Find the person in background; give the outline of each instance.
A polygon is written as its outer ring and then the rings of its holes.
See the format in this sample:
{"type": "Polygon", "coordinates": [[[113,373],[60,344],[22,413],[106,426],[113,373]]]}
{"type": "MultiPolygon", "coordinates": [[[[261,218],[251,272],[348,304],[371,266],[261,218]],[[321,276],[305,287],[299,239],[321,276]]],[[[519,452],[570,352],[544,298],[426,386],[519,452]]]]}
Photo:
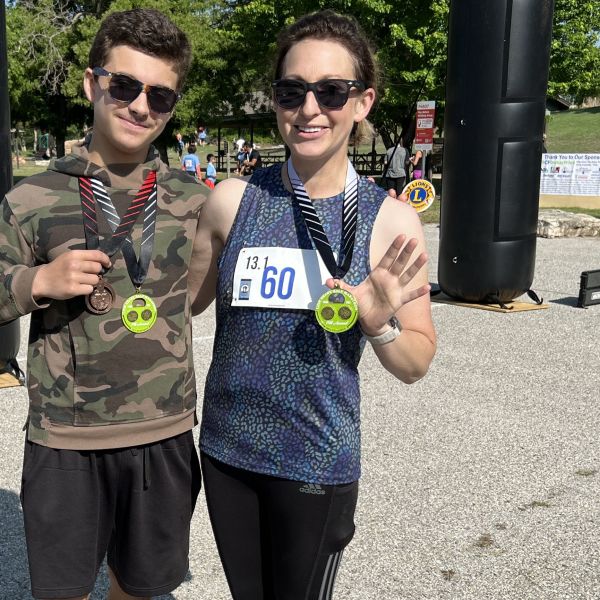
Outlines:
{"type": "Polygon", "coordinates": [[[421,150],[417,150],[414,155],[409,158],[409,162],[411,163],[412,167],[412,180],[420,179],[423,177],[422,164],[423,154],[421,150]]]}
{"type": "Polygon", "coordinates": [[[182,169],[193,177],[199,182],[202,181],[202,174],[201,170],[200,161],[196,154],[196,146],[193,142],[188,145],[187,153],[182,159],[182,169]]]}
{"type": "Polygon", "coordinates": [[[384,166],[386,170],[386,175],[383,187],[387,190],[389,196],[396,198],[400,197],[406,181],[406,166],[408,159],[408,151],[404,148],[402,138],[400,137],[397,144],[387,150],[384,166]]]}
{"type": "Polygon", "coordinates": [[[330,600],[342,554],[354,535],[354,518],[360,473],[360,399],[358,363],[368,341],[383,367],[406,384],[424,377],[436,350],[435,333],[431,316],[424,235],[418,214],[411,206],[395,199],[366,178],[359,178],[348,158],[349,137],[356,126],[356,142],[372,140],[372,128],[366,120],[376,98],[377,70],[374,55],[357,21],[327,9],[301,18],[280,33],[272,89],[279,132],[291,155],[287,163],[256,169],[250,178],[231,178],[220,182],[208,197],[198,228],[199,276],[191,288],[193,314],[201,311],[216,299],[216,329],[212,361],[205,385],[200,447],[208,510],[224,570],[233,599],[330,600]]]}
{"type": "Polygon", "coordinates": [[[246,155],[246,158],[243,160],[241,170],[241,175],[251,175],[256,169],[261,167],[262,161],[259,151],[255,148],[254,149],[250,142],[245,142],[243,148],[246,155]]]}
{"type": "Polygon", "coordinates": [[[184,146],[183,138],[181,133],[177,131],[176,136],[176,142],[175,147],[178,157],[180,163],[181,163],[183,154],[184,146]]]}
{"type": "Polygon", "coordinates": [[[239,139],[235,141],[237,166],[236,171],[235,171],[237,175],[241,175],[242,171],[243,162],[247,157],[245,150],[244,152],[245,141],[243,138],[239,138],[239,139]]]}
{"type": "Polygon", "coordinates": [[[207,156],[206,176],[205,183],[210,189],[214,188],[217,180],[217,172],[214,163],[215,156],[211,152],[207,156]]]}
{"type": "Polygon", "coordinates": [[[198,141],[198,145],[202,147],[206,145],[207,133],[207,129],[203,126],[199,126],[198,129],[197,139],[198,141]]]}

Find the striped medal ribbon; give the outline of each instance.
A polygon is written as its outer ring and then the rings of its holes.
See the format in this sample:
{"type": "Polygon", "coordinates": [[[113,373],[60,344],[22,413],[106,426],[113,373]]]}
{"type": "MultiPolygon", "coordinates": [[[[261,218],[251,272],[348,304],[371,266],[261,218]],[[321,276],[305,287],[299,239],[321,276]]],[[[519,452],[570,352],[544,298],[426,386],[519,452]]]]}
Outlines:
{"type": "MultiPolygon", "coordinates": [[[[79,185],[87,249],[101,248],[110,258],[121,249],[129,274],[137,293],[127,298],[122,307],[122,319],[125,326],[134,333],[141,333],[150,329],[157,319],[156,305],[151,298],[139,291],[146,277],[152,255],[155,229],[157,189],[156,171],[150,171],[129,206],[124,216],[120,218],[102,182],[98,178],[79,177],[79,185]],[[131,232],[142,211],[144,212],[143,228],[139,260],[136,256],[131,237],[131,232]],[[98,230],[96,206],[100,207],[113,233],[111,237],[100,243],[98,230]]],[[[102,288],[99,292],[95,289],[86,299],[86,305],[90,311],[96,314],[103,314],[112,308],[115,293],[103,279],[104,271],[97,287],[102,288]],[[112,296],[110,301],[102,304],[102,312],[98,312],[98,296],[108,289],[112,296]]]]}
{"type": "MultiPolygon", "coordinates": [[[[287,162],[288,175],[293,191],[293,199],[300,211],[313,243],[329,272],[336,279],[342,279],[350,268],[355,242],[358,212],[358,176],[352,164],[348,161],[343,203],[342,230],[342,240],[339,260],[337,261],[314,206],[290,159],[287,162]]],[[[358,319],[358,306],[353,294],[341,289],[337,283],[334,289],[326,291],[318,300],[315,309],[317,321],[324,329],[333,333],[341,333],[352,328],[358,319]]]]}

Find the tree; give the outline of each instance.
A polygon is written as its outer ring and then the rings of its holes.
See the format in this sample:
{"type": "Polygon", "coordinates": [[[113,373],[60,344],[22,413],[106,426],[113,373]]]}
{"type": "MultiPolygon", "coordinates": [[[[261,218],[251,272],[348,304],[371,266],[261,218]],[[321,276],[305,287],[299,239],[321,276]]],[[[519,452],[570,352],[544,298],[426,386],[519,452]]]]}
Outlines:
{"type": "MultiPolygon", "coordinates": [[[[242,115],[244,103],[260,104],[270,97],[271,68],[278,31],[303,14],[324,8],[330,8],[356,17],[374,43],[382,75],[378,103],[370,116],[388,146],[402,130],[410,142],[416,100],[435,99],[438,103],[437,119],[440,126],[443,118],[449,0],[190,0],[14,0],[7,8],[10,95],[13,120],[49,125],[58,140],[63,139],[68,125],[80,127],[91,119],[91,112],[81,92],[81,81],[91,43],[102,19],[108,12],[142,6],[156,8],[168,14],[188,35],[192,43],[194,60],[182,100],[163,136],[163,143],[171,142],[174,128],[189,133],[198,125],[222,115],[242,115]]],[[[573,96],[576,102],[600,93],[600,4],[595,0],[556,0],[550,68],[549,93],[573,96]]]]}
{"type": "Polygon", "coordinates": [[[276,38],[279,31],[303,14],[325,8],[330,8],[356,17],[375,46],[383,77],[379,92],[379,102],[370,117],[388,144],[398,131],[409,126],[417,100],[426,98],[443,99],[447,21],[450,0],[406,0],[402,2],[381,0],[250,0],[241,2],[230,1],[231,12],[227,16],[228,66],[226,77],[238,92],[238,97],[247,98],[249,93],[258,89],[268,94],[276,38]]]}
{"type": "Polygon", "coordinates": [[[576,0],[556,0],[555,6],[549,82],[549,94],[554,95],[571,96],[576,104],[580,104],[586,97],[600,95],[600,4],[595,0],[588,1],[576,0]]]}
{"type": "Polygon", "coordinates": [[[66,0],[18,0],[8,7],[7,15],[11,106],[14,119],[48,126],[56,138],[58,155],[64,154],[64,141],[68,125],[83,128],[84,123],[90,123],[92,113],[82,92],[82,75],[88,64],[89,49],[103,17],[112,12],[141,6],[159,9],[173,19],[189,36],[193,47],[193,62],[189,80],[170,127],[163,138],[170,134],[175,126],[188,129],[195,128],[200,107],[208,115],[223,105],[218,86],[212,85],[224,67],[223,59],[219,54],[219,36],[213,32],[213,23],[218,19],[221,8],[218,3],[207,0],[153,0],[141,2],[134,0],[104,0],[71,2],[66,0]]]}

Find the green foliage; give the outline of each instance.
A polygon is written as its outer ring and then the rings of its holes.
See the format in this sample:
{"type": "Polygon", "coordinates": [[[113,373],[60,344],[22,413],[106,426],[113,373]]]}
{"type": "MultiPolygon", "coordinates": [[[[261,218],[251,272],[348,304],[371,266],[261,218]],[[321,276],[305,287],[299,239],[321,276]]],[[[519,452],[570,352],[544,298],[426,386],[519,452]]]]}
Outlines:
{"type": "MultiPolygon", "coordinates": [[[[447,23],[450,0],[76,0],[15,0],[7,6],[7,34],[9,61],[9,84],[13,119],[28,123],[49,124],[54,127],[79,126],[91,121],[91,112],[82,93],[81,81],[91,43],[102,18],[109,12],[140,6],[157,8],[170,16],[189,35],[193,48],[193,64],[183,97],[176,110],[166,135],[171,137],[173,129],[188,132],[223,115],[241,115],[246,102],[258,109],[270,95],[270,81],[277,33],[306,12],[327,8],[354,15],[374,44],[382,76],[377,103],[371,117],[387,143],[409,125],[416,101],[420,99],[436,99],[438,124],[442,123],[446,64],[447,23]]],[[[587,96],[600,94],[600,3],[596,0],[556,0],[550,72],[549,93],[568,95],[579,101],[587,96]]]]}
{"type": "Polygon", "coordinates": [[[586,97],[600,95],[600,3],[596,0],[556,0],[551,51],[549,94],[571,96],[577,104],[581,103],[586,97]]]}

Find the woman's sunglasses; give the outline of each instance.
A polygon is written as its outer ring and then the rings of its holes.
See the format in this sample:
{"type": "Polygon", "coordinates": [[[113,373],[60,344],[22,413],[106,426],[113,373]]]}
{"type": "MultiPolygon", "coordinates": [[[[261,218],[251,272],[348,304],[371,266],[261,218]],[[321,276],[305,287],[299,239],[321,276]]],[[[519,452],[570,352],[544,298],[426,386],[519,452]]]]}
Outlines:
{"type": "Polygon", "coordinates": [[[108,92],[112,99],[121,102],[129,104],[135,100],[141,92],[145,92],[147,96],[148,107],[154,112],[164,114],[171,113],[175,106],[177,101],[181,99],[181,95],[175,91],[167,87],[145,84],[134,78],[128,75],[119,73],[114,73],[107,71],[101,67],[95,67],[92,71],[95,76],[110,77],[109,83],[108,92]]]}
{"type": "Polygon", "coordinates": [[[331,109],[339,109],[347,103],[351,89],[355,88],[361,91],[366,90],[366,85],[363,81],[336,79],[325,79],[313,83],[292,79],[279,79],[272,83],[275,102],[282,108],[287,109],[297,108],[304,103],[308,90],[313,92],[320,106],[331,109]]]}

